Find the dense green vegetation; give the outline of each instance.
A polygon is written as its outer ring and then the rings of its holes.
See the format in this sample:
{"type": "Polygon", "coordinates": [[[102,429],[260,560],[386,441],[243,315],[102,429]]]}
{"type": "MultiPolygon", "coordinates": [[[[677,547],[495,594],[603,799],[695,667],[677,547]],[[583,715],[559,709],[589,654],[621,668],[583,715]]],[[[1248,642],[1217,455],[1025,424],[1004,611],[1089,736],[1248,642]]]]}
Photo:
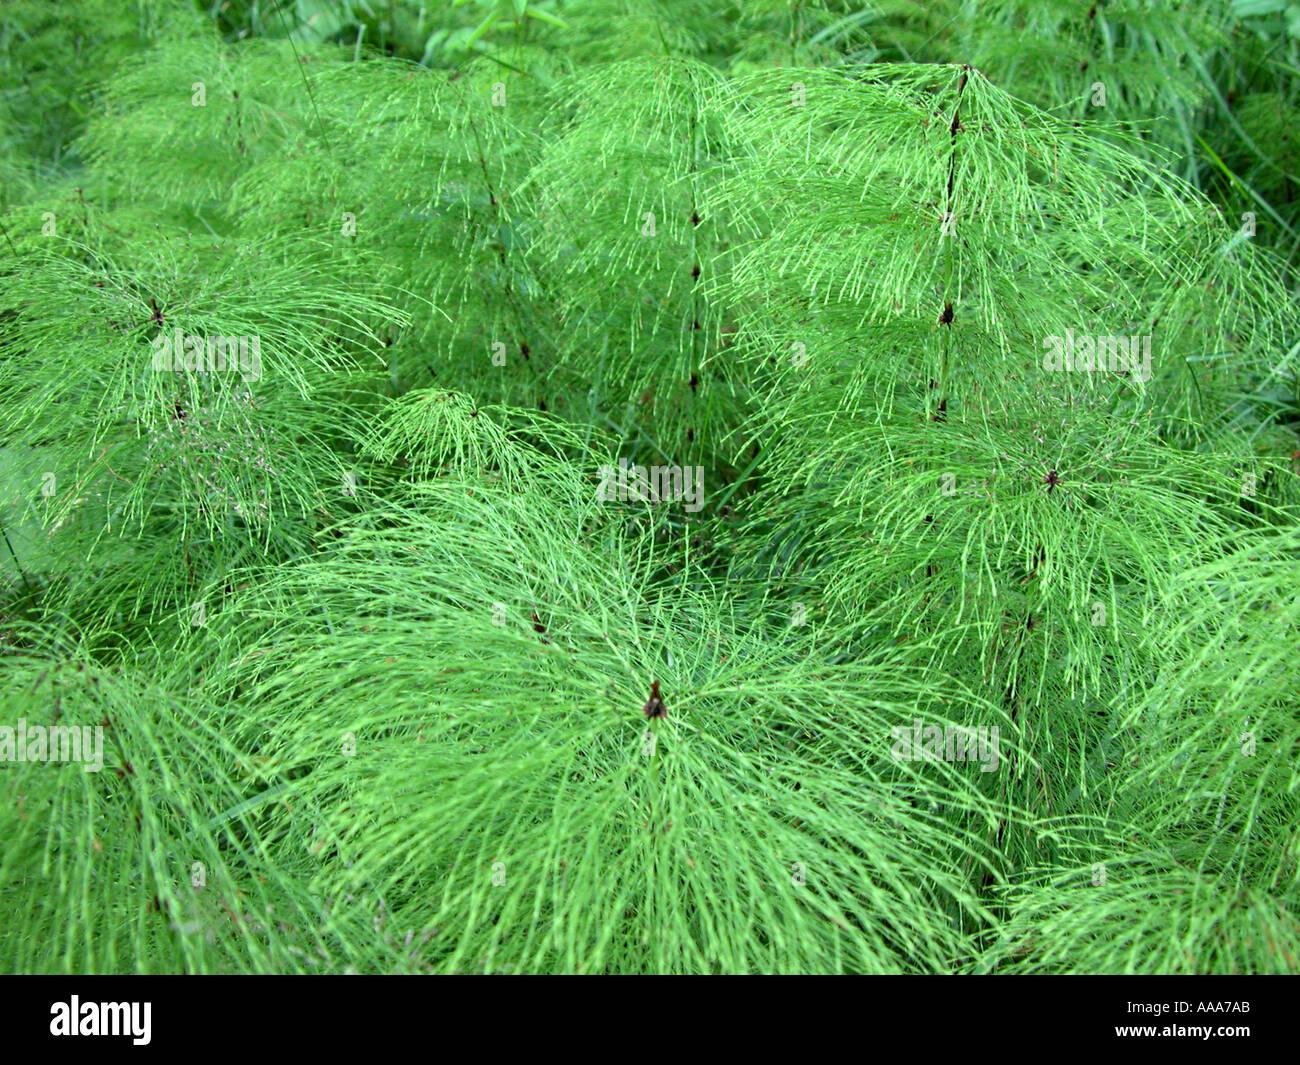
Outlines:
{"type": "Polygon", "coordinates": [[[1300,4],[1058,0],[707,3],[702,0],[162,2],[13,0],[0,9],[0,971],[22,972],[1285,973],[1300,970],[1300,496],[1296,278],[1300,4]],[[68,725],[102,737],[103,770],[70,763],[68,725]]]}

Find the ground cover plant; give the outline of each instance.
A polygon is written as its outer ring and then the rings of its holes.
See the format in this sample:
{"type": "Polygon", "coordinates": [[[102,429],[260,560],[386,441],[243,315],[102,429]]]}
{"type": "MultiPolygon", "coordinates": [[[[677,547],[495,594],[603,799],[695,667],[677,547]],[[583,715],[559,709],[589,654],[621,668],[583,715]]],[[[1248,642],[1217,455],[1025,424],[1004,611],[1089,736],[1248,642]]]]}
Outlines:
{"type": "Polygon", "coordinates": [[[1296,367],[1293,4],[883,3],[204,3],[96,2],[13,5],[0,16],[0,552],[0,970],[25,973],[1287,973],[1300,969],[1300,485],[1296,367]]]}

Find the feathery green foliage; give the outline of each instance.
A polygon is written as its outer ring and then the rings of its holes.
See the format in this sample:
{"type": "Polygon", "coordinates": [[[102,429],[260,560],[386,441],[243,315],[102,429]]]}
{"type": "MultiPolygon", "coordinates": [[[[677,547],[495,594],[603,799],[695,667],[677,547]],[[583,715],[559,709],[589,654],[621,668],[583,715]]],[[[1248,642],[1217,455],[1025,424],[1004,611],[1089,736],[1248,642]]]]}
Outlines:
{"type": "Polygon", "coordinates": [[[15,972],[1156,973],[1294,971],[1300,943],[1297,473],[1296,326],[1283,122],[1291,105],[1258,12],[1155,4],[779,4],[471,3],[434,16],[418,5],[297,2],[162,14],[148,2],[76,6],[113,69],[55,78],[28,53],[48,27],[27,4],[3,16],[0,76],[80,101],[35,130],[32,98],[8,94],[0,134],[17,150],[0,197],[0,677],[0,968],[15,972]],[[102,729],[102,771],[4,752],[17,723],[102,729]],[[636,491],[644,467],[660,499],[636,491]]]}

